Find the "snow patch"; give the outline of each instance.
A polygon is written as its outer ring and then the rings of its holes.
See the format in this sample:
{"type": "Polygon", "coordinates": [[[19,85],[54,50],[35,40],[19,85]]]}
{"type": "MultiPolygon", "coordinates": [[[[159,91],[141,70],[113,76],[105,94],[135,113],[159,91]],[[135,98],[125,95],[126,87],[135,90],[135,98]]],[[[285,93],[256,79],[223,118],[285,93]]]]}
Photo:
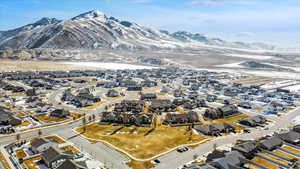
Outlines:
{"type": "Polygon", "coordinates": [[[102,62],[63,62],[64,64],[80,66],[89,67],[101,68],[105,69],[118,70],[123,70],[127,69],[131,70],[140,69],[151,69],[156,68],[158,67],[146,66],[137,65],[127,64],[120,63],[102,62]]]}
{"type": "Polygon", "coordinates": [[[241,54],[226,54],[227,56],[236,57],[249,59],[264,60],[270,59],[274,58],[272,56],[262,55],[255,55],[241,54]]]}

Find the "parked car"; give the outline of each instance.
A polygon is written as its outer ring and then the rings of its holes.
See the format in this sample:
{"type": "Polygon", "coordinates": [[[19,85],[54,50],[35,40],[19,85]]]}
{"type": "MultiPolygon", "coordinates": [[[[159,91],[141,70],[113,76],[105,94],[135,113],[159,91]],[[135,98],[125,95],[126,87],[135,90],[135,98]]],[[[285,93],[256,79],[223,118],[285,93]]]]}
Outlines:
{"type": "Polygon", "coordinates": [[[180,153],[185,152],[189,150],[187,147],[181,147],[183,148],[178,148],[177,151],[178,152],[180,153]]]}

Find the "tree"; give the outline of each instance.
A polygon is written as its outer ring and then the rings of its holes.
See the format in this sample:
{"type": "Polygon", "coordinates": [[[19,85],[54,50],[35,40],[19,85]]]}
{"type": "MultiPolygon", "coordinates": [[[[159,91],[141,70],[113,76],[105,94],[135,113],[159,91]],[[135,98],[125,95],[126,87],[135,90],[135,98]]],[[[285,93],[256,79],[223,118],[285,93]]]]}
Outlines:
{"type": "Polygon", "coordinates": [[[18,133],[16,136],[16,140],[19,141],[21,139],[21,135],[18,133]]]}
{"type": "Polygon", "coordinates": [[[215,142],[213,145],[213,150],[216,150],[217,148],[217,144],[215,142]]]}
{"type": "Polygon", "coordinates": [[[194,160],[198,160],[196,159],[200,156],[198,154],[194,154],[193,157],[194,160]]]}
{"type": "Polygon", "coordinates": [[[92,120],[95,121],[96,119],[96,115],[94,113],[92,116],[92,120]]]}
{"type": "Polygon", "coordinates": [[[39,129],[38,132],[38,136],[41,137],[42,135],[43,134],[41,129],[39,129]]]}
{"type": "Polygon", "coordinates": [[[83,132],[86,132],[86,114],[84,112],[84,116],[82,120],[83,128],[83,132]]]}

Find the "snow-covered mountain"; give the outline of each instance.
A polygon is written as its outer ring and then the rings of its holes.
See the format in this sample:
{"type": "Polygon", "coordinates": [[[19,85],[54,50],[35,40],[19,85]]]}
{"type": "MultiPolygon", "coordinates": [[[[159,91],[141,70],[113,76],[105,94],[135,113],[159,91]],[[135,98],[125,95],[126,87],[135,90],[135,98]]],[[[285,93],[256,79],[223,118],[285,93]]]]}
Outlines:
{"type": "Polygon", "coordinates": [[[254,49],[265,49],[272,50],[275,48],[274,46],[262,43],[254,43],[234,42],[230,42],[223,40],[219,38],[214,38],[201,34],[197,33],[193,33],[185,31],[179,31],[172,33],[167,32],[169,31],[161,30],[161,32],[166,34],[180,41],[185,42],[199,42],[204,43],[208,45],[226,47],[235,48],[254,49]]]}
{"type": "Polygon", "coordinates": [[[100,48],[113,49],[142,50],[189,48],[197,48],[204,45],[250,49],[273,49],[269,45],[261,44],[253,44],[238,42],[229,42],[216,38],[212,38],[199,34],[190,33],[183,31],[172,33],[165,31],[159,31],[148,28],[129,21],[121,21],[113,17],[109,17],[102,12],[94,10],[77,16],[67,20],[58,20],[54,18],[43,18],[35,23],[26,25],[16,29],[0,32],[0,49],[5,49],[9,48],[18,49],[26,48],[30,49],[35,48],[46,48],[69,49],[78,49],[82,48],[87,49],[102,49],[100,48]]]}

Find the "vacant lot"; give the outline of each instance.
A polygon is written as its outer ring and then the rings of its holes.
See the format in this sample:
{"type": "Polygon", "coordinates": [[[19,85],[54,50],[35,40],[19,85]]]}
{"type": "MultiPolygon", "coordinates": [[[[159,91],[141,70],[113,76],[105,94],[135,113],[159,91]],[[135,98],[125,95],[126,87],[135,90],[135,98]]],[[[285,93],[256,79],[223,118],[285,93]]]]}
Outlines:
{"type": "MultiPolygon", "coordinates": [[[[101,125],[96,123],[93,123],[86,126],[86,131],[83,135],[91,139],[95,139],[101,141],[105,141],[121,149],[136,158],[145,159],[150,158],[154,156],[167,151],[171,149],[180,145],[186,144],[197,143],[209,138],[204,136],[196,135],[191,136],[189,131],[187,131],[187,127],[178,127],[160,126],[155,129],[138,127],[125,127],[105,125],[101,125]]],[[[76,129],[77,132],[82,133],[83,131],[83,127],[76,129]]]]}
{"type": "Polygon", "coordinates": [[[127,165],[133,169],[149,169],[155,166],[154,165],[154,164],[151,163],[151,161],[142,162],[138,161],[135,161],[133,160],[127,163],[127,165]]]}
{"type": "Polygon", "coordinates": [[[41,121],[45,123],[54,122],[59,122],[67,120],[66,118],[58,118],[50,117],[46,115],[41,115],[34,117],[41,121]]]}

